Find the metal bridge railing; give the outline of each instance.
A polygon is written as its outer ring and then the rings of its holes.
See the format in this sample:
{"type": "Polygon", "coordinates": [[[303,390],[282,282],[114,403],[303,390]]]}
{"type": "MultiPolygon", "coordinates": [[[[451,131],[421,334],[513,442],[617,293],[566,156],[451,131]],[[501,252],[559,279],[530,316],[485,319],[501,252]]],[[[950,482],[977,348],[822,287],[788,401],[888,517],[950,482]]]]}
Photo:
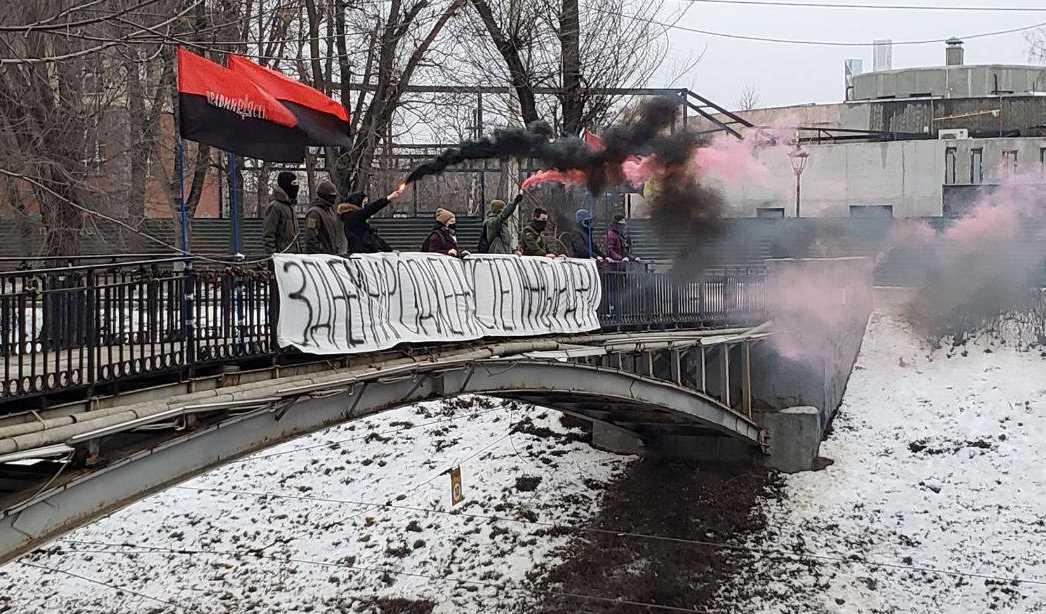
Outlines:
{"type": "MultiPolygon", "coordinates": [[[[197,270],[186,266],[191,258],[171,257],[135,261],[48,268],[0,273],[0,404],[29,397],[70,393],[93,395],[97,389],[110,390],[132,380],[141,381],[242,360],[276,358],[280,353],[274,339],[274,282],[270,269],[263,266],[197,270]]],[[[599,310],[601,324],[608,329],[704,326],[755,321],[764,309],[763,272],[756,270],[720,270],[696,280],[681,280],[667,273],[651,273],[642,266],[610,265],[600,269],[603,297],[599,310]]]]}

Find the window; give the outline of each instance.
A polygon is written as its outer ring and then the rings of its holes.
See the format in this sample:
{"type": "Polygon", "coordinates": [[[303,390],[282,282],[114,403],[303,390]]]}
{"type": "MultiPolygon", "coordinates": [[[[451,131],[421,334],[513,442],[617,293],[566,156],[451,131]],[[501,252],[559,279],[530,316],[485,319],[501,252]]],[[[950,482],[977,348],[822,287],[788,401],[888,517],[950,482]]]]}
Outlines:
{"type": "Polygon", "coordinates": [[[855,218],[893,218],[893,211],[891,205],[853,205],[849,207],[850,217],[855,218]]]}
{"type": "Polygon", "coordinates": [[[947,147],[945,154],[945,173],[944,184],[953,184],[957,183],[957,147],[947,147]]]}
{"type": "Polygon", "coordinates": [[[970,179],[970,184],[979,184],[983,182],[983,148],[975,148],[971,150],[970,179]]]}
{"type": "Polygon", "coordinates": [[[784,208],[760,207],[756,209],[756,217],[761,218],[784,218],[784,208]]]}
{"type": "Polygon", "coordinates": [[[1018,150],[1008,150],[1002,152],[1002,175],[1008,177],[1016,174],[1018,165],[1018,150]]]}

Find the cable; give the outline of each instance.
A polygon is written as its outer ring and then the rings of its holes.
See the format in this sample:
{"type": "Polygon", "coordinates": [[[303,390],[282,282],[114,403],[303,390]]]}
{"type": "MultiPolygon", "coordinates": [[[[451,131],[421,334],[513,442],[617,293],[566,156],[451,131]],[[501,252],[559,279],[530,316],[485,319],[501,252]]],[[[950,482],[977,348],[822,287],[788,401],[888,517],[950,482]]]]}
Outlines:
{"type": "MultiPolygon", "coordinates": [[[[79,204],[64,196],[30,176],[0,168],[0,175],[5,175],[17,179],[23,180],[42,189],[63,202],[87,214],[98,217],[122,227],[157,244],[189,258],[225,265],[235,265],[239,266],[262,263],[270,260],[271,256],[252,260],[232,261],[216,259],[183,251],[180,247],[173,246],[160,239],[140,230],[125,222],[79,204]]],[[[278,254],[283,253],[293,245],[293,241],[278,254]]]]}
{"type": "Polygon", "coordinates": [[[184,606],[143,593],[120,586],[65,570],[61,569],[24,561],[17,561],[22,565],[50,572],[63,574],[91,583],[103,586],[118,591],[129,593],[139,597],[174,607],[179,610],[184,610],[184,606]]]}
{"type": "Polygon", "coordinates": [[[750,552],[770,558],[782,558],[795,561],[814,560],[844,563],[855,563],[874,568],[880,567],[931,573],[939,575],[985,579],[1002,582],[1046,586],[1046,580],[1019,578],[941,569],[926,566],[876,561],[858,558],[854,555],[795,554],[781,549],[761,548],[703,540],[698,540],[590,527],[571,526],[562,524],[448,510],[439,510],[413,506],[318,497],[303,495],[285,495],[244,491],[232,491],[210,488],[205,489],[178,486],[173,488],[196,491],[293,500],[300,500],[373,507],[383,507],[432,514],[438,514],[488,520],[492,522],[506,522],[550,528],[578,533],[588,533],[689,545],[750,552]]]}
{"type": "MultiPolygon", "coordinates": [[[[666,28],[724,38],[753,41],[802,45],[852,47],[866,47],[875,46],[875,42],[858,42],[824,41],[793,39],[785,39],[718,32],[678,25],[669,24],[651,19],[609,10],[594,8],[594,10],[607,14],[648,23],[666,28]]],[[[961,40],[965,40],[1009,34],[1036,29],[1046,26],[1046,22],[1041,22],[1032,25],[990,32],[985,32],[957,37],[961,40]]],[[[918,45],[944,43],[954,37],[919,40],[891,41],[892,46],[918,45]]]]}
{"type": "MultiPolygon", "coordinates": [[[[257,461],[274,457],[288,455],[304,451],[332,446],[354,441],[365,439],[376,433],[372,432],[365,435],[297,448],[290,450],[278,452],[233,461],[229,464],[238,464],[257,461]]],[[[397,429],[388,429],[384,431],[376,431],[377,435],[393,434],[394,436],[402,432],[445,422],[466,419],[471,419],[505,409],[499,406],[488,410],[474,414],[454,416],[397,429]]]]}
{"type": "Polygon", "coordinates": [[[11,26],[0,26],[0,32],[26,32],[24,33],[58,30],[89,25],[106,21],[131,12],[135,10],[158,2],[160,0],[144,0],[138,4],[115,13],[74,22],[70,22],[55,24],[50,23],[57,17],[42,21],[38,21],[32,24],[11,26]]]}
{"type": "Polygon", "coordinates": [[[119,39],[86,49],[57,56],[51,56],[31,58],[0,58],[0,65],[15,65],[51,63],[83,56],[98,52],[124,43],[142,32],[151,31],[155,28],[164,26],[182,17],[204,1],[198,0],[184,10],[170,18],[153,26],[146,26],[130,23],[140,29],[119,39]]]}
{"type": "Polygon", "coordinates": [[[710,614],[721,611],[687,608],[597,595],[532,588],[507,583],[503,584],[444,575],[440,576],[400,570],[387,567],[374,567],[290,557],[282,557],[265,555],[257,551],[231,551],[200,549],[176,549],[130,544],[113,544],[94,542],[79,542],[110,547],[134,548],[137,552],[110,550],[92,550],[70,549],[64,551],[70,553],[124,555],[140,555],[148,552],[186,556],[211,555],[228,557],[238,559],[243,552],[258,558],[295,564],[348,569],[356,571],[380,573],[418,578],[447,583],[456,583],[483,587],[503,591],[512,591],[537,596],[547,596],[585,601],[592,601],[639,607],[662,611],[710,614]]]}
{"type": "Polygon", "coordinates": [[[786,7],[811,8],[850,9],[869,9],[919,11],[954,11],[977,12],[1046,12],[1046,7],[1002,7],[980,6],[949,6],[915,5],[847,3],[833,4],[813,2],[756,0],[683,0],[692,3],[703,3],[749,6],[786,7]]]}

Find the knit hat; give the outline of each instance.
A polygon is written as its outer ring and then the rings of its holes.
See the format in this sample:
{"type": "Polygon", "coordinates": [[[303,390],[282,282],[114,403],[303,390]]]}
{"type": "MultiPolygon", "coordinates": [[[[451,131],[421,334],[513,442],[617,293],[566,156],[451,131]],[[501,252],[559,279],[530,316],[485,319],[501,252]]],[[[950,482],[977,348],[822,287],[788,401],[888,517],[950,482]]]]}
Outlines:
{"type": "Polygon", "coordinates": [[[336,186],[330,180],[324,180],[317,187],[316,192],[319,197],[332,203],[338,199],[338,194],[336,186]]]}
{"type": "Polygon", "coordinates": [[[444,208],[438,208],[435,213],[435,217],[437,222],[443,225],[447,225],[455,223],[456,217],[454,213],[444,208]]]}
{"type": "Polygon", "coordinates": [[[355,212],[361,210],[360,206],[351,202],[342,202],[337,207],[337,211],[339,214],[355,212]]]}
{"type": "Polygon", "coordinates": [[[349,194],[345,199],[346,203],[358,206],[362,206],[363,202],[366,197],[366,193],[360,191],[349,194]]]}
{"type": "Polygon", "coordinates": [[[506,206],[505,201],[499,199],[495,199],[490,202],[490,211],[495,214],[500,214],[506,206]]]}
{"type": "Polygon", "coordinates": [[[297,181],[297,177],[294,173],[286,171],[278,173],[277,182],[278,186],[288,197],[292,201],[296,200],[299,188],[297,181]]]}
{"type": "Polygon", "coordinates": [[[576,222],[579,224],[583,224],[592,220],[592,215],[590,211],[586,209],[578,209],[576,212],[576,222]]]}

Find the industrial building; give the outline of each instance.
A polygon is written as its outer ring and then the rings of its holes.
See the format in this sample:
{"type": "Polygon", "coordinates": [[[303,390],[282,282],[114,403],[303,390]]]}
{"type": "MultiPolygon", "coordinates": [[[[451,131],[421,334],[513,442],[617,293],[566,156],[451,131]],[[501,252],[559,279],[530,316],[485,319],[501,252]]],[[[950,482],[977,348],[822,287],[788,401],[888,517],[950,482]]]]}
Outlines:
{"type": "Polygon", "coordinates": [[[1046,179],[1046,67],[1013,65],[965,65],[962,41],[948,40],[944,66],[890,70],[888,61],[871,72],[861,73],[859,61],[851,60],[846,64],[845,101],[836,104],[792,106],[737,112],[754,125],[796,131],[800,138],[801,174],[796,172],[795,150],[785,154],[780,146],[755,153],[767,172],[753,181],[721,183],[732,215],[740,217],[794,217],[797,213],[802,217],[928,217],[961,215],[981,195],[1003,184],[1018,184],[1034,192],[1046,179]],[[797,201],[795,183],[798,174],[802,193],[797,201]]]}

